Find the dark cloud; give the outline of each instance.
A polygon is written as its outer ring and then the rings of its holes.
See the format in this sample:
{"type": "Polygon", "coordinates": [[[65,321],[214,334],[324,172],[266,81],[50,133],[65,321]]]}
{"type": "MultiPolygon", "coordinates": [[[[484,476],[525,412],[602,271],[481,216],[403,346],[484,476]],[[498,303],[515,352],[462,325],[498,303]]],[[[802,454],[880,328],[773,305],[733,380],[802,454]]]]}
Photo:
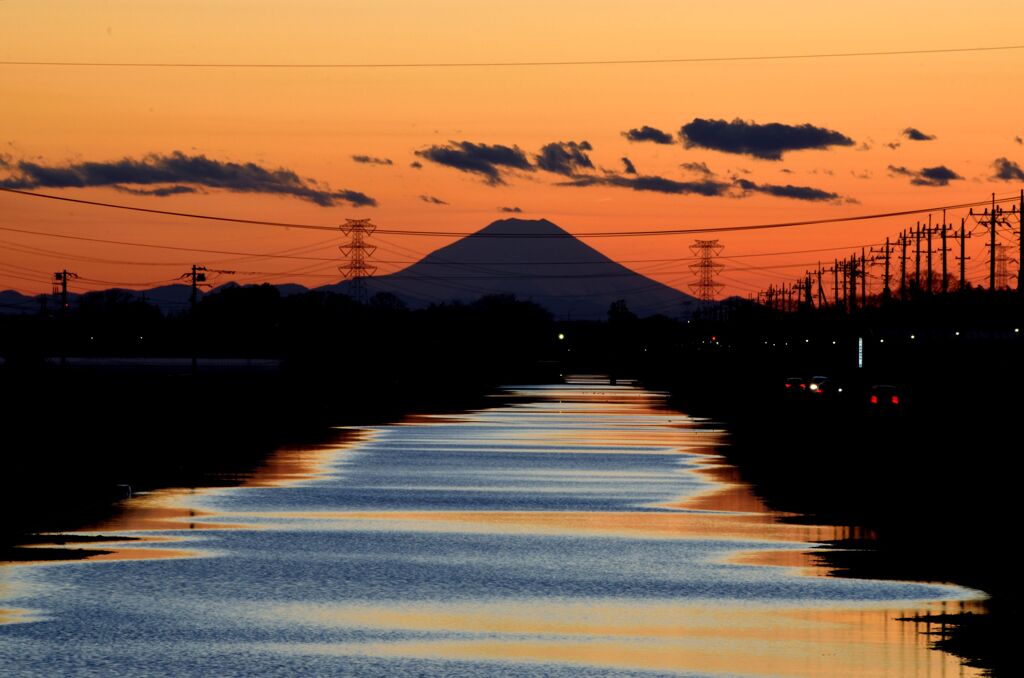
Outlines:
{"type": "Polygon", "coordinates": [[[901,145],[900,142],[890,142],[885,144],[887,147],[893,150],[899,149],[901,145]]]}
{"type": "Polygon", "coordinates": [[[1012,161],[1004,157],[996,159],[993,163],[995,173],[991,179],[1006,181],[1024,181],[1024,171],[1018,163],[1012,161]]]}
{"type": "Polygon", "coordinates": [[[782,168],[780,171],[783,173],[789,174],[793,174],[795,172],[791,169],[787,168],[782,168]]]}
{"type": "Polygon", "coordinates": [[[119,185],[115,185],[112,187],[119,191],[135,195],[164,197],[172,195],[194,193],[201,192],[192,186],[177,185],[154,188],[155,189],[142,189],[119,185]]]}
{"type": "Polygon", "coordinates": [[[365,155],[353,155],[352,160],[358,163],[389,166],[393,165],[393,160],[386,158],[381,158],[365,155]]]}
{"type": "Polygon", "coordinates": [[[420,169],[424,166],[418,161],[414,161],[410,163],[410,167],[416,169],[420,169]]]}
{"type": "Polygon", "coordinates": [[[432,196],[424,195],[420,195],[419,198],[423,201],[431,204],[442,205],[448,205],[449,203],[439,198],[432,196]]]}
{"type": "Polygon", "coordinates": [[[530,171],[534,169],[523,151],[516,146],[510,147],[499,145],[478,144],[467,141],[456,142],[450,141],[446,146],[432,146],[424,150],[416,151],[416,155],[436,163],[470,173],[481,174],[489,185],[505,184],[501,172],[503,167],[530,171]]]}
{"type": "Polygon", "coordinates": [[[636,175],[637,171],[634,165],[631,160],[627,157],[622,157],[622,161],[624,166],[624,172],[627,174],[636,175]]]}
{"type": "Polygon", "coordinates": [[[730,153],[749,155],[760,159],[780,160],[784,152],[808,149],[825,149],[831,146],[852,146],[856,142],[839,132],[806,124],[796,126],[779,123],[759,124],[738,119],[732,121],[697,118],[681,127],[679,134],[686,148],[699,147],[730,153]]]}
{"type": "Polygon", "coordinates": [[[714,172],[703,162],[687,162],[680,165],[682,169],[709,177],[714,176],[714,172]]]}
{"type": "Polygon", "coordinates": [[[536,166],[546,171],[572,177],[578,174],[580,170],[593,169],[593,164],[586,152],[592,150],[592,146],[586,141],[578,143],[571,141],[550,143],[542,147],[540,154],[535,156],[536,166]]]}
{"type": "MultiPolygon", "coordinates": [[[[343,201],[354,206],[372,206],[377,204],[374,199],[360,192],[348,190],[335,191],[313,180],[300,178],[295,172],[284,168],[268,169],[253,163],[220,162],[201,155],[186,155],[178,150],[168,155],[150,154],[139,160],[128,158],[107,162],[83,162],[59,166],[47,166],[39,163],[24,161],[17,162],[14,174],[0,181],[0,186],[20,189],[104,186],[122,189],[126,186],[139,185],[171,184],[175,186],[189,185],[235,192],[273,194],[296,197],[323,206],[333,206],[343,201]]],[[[180,191],[172,187],[159,194],[156,189],[149,195],[170,195],[180,191]]]]}
{"type": "Polygon", "coordinates": [[[521,213],[524,211],[520,207],[516,206],[510,207],[509,206],[498,207],[498,211],[504,213],[521,213]]]}
{"type": "Polygon", "coordinates": [[[741,197],[754,192],[781,197],[808,201],[837,202],[843,199],[840,195],[811,187],[784,185],[760,184],[741,178],[733,178],[731,183],[707,177],[698,181],[678,181],[658,176],[633,176],[609,174],[602,176],[579,176],[559,185],[580,187],[595,186],[612,186],[641,191],[680,195],[693,194],[711,197],[741,197]]]}
{"type": "Polygon", "coordinates": [[[2,153],[0,153],[0,168],[7,168],[11,166],[11,160],[10,156],[2,153]]]}
{"type": "Polygon", "coordinates": [[[614,186],[628,188],[637,191],[645,191],[672,194],[695,194],[707,196],[721,196],[729,189],[729,184],[708,179],[703,181],[681,182],[657,176],[625,176],[613,174],[599,177],[595,176],[578,177],[561,185],[584,187],[597,185],[614,186]]]}
{"type": "Polygon", "coordinates": [[[1015,135],[1014,140],[1018,145],[1024,145],[1024,138],[1023,140],[1021,136],[1016,136],[1015,135]]]}
{"type": "Polygon", "coordinates": [[[666,145],[674,143],[672,135],[656,128],[644,125],[640,128],[634,128],[622,133],[629,141],[637,142],[646,141],[666,145]]]}
{"type": "Polygon", "coordinates": [[[961,180],[964,178],[952,170],[944,166],[939,166],[927,168],[923,168],[920,170],[911,170],[903,166],[897,166],[889,165],[888,169],[890,173],[909,177],[912,185],[939,187],[948,185],[951,180],[961,180]]]}
{"type": "Polygon", "coordinates": [[[831,202],[840,200],[841,196],[837,194],[812,187],[788,185],[761,184],[745,179],[737,178],[734,183],[744,194],[755,192],[774,196],[799,200],[821,202],[831,202]]]}
{"type": "Polygon", "coordinates": [[[908,127],[903,130],[901,134],[908,139],[914,141],[928,141],[936,139],[936,136],[927,134],[913,127],[908,127]]]}

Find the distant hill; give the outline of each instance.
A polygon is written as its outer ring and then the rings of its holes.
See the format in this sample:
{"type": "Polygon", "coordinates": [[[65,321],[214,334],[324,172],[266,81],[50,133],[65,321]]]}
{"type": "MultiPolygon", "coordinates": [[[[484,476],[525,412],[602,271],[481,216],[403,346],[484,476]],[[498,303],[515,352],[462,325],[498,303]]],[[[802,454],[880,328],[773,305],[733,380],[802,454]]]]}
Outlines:
{"type": "MultiPolygon", "coordinates": [[[[696,304],[693,297],[633,271],[607,257],[547,220],[504,219],[494,222],[483,229],[435,251],[409,267],[394,274],[367,279],[367,293],[391,292],[414,308],[452,300],[471,301],[488,294],[514,294],[518,299],[533,301],[547,308],[559,319],[605,319],[611,302],[624,298],[630,310],[640,316],[662,314],[675,317],[689,314],[696,304]],[[513,237],[533,234],[540,237],[513,237]]],[[[350,293],[350,282],[343,282],[318,289],[350,293]]]]}
{"type": "Polygon", "coordinates": [[[4,290],[0,292],[0,314],[12,314],[37,313],[40,308],[40,304],[36,301],[34,297],[24,295],[14,290],[4,290]]]}

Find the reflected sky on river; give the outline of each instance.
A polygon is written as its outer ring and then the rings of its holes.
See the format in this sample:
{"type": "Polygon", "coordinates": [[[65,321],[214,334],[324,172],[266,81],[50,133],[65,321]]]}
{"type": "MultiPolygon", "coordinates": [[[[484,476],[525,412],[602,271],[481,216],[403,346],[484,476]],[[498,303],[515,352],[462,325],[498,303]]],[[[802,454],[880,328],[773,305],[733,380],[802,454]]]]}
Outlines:
{"type": "Polygon", "coordinates": [[[129,500],[116,520],[83,531],[122,540],[89,545],[102,552],[87,560],[11,565],[0,570],[0,663],[16,675],[87,673],[106,675],[580,675],[662,674],[779,676],[973,675],[952,657],[930,649],[928,637],[896,617],[961,609],[979,594],[953,586],[827,577],[815,554],[821,543],[847,535],[842,528],[781,523],[715,454],[725,435],[713,425],[664,408],[662,396],[631,386],[581,380],[567,385],[521,388],[493,408],[457,415],[410,417],[400,424],[343,430],[336,445],[281,451],[236,488],[162,491],[129,500]]]}

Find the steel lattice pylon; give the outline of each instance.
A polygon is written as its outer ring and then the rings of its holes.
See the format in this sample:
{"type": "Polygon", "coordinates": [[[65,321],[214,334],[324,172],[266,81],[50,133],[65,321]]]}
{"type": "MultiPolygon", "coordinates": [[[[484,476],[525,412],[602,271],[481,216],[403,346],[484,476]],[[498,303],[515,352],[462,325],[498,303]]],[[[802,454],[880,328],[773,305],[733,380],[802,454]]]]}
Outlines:
{"type": "Polygon", "coordinates": [[[713,302],[718,293],[725,287],[715,281],[715,275],[725,267],[715,262],[714,257],[720,254],[724,248],[717,240],[695,240],[690,248],[694,255],[698,257],[698,261],[690,265],[690,269],[697,274],[697,282],[689,284],[690,288],[694,291],[698,299],[703,302],[713,302]]]}
{"type": "Polygon", "coordinates": [[[367,264],[367,258],[375,252],[376,246],[366,244],[365,239],[373,233],[376,229],[369,219],[346,219],[345,223],[339,226],[342,233],[349,236],[350,240],[339,246],[340,253],[348,260],[346,264],[338,267],[339,272],[343,274],[344,279],[352,281],[352,297],[360,303],[366,303],[367,292],[364,278],[374,275],[378,267],[367,264]]]}
{"type": "Polygon", "coordinates": [[[996,245],[995,278],[995,289],[1008,289],[1010,276],[1009,273],[1009,266],[1010,258],[1008,254],[1008,247],[1001,243],[996,245]]]}

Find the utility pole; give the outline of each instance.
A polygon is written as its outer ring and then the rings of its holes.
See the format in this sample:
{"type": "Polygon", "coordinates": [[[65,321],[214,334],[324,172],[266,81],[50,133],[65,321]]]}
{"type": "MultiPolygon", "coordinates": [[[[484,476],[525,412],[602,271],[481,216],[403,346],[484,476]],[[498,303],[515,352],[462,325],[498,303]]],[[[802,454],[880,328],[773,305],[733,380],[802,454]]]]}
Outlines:
{"type": "Polygon", "coordinates": [[[196,375],[198,371],[197,364],[197,348],[198,344],[197,325],[197,314],[198,288],[200,283],[205,283],[207,279],[206,275],[207,267],[193,264],[190,272],[186,273],[180,277],[190,278],[191,282],[190,308],[191,360],[191,371],[192,375],[196,375]]]}
{"type": "Polygon", "coordinates": [[[346,219],[345,223],[339,226],[342,233],[350,237],[349,241],[339,246],[340,253],[349,260],[344,266],[339,266],[338,270],[344,275],[344,279],[352,281],[352,296],[358,303],[365,304],[367,300],[367,293],[365,279],[377,271],[377,267],[366,264],[366,259],[375,252],[376,246],[367,245],[365,241],[376,229],[369,219],[346,219]]]}
{"type": "Polygon", "coordinates": [[[996,236],[997,218],[995,198],[995,192],[992,195],[992,205],[990,227],[990,242],[989,246],[990,252],[990,290],[996,290],[996,236]]]}
{"type": "Polygon", "coordinates": [[[190,277],[191,281],[190,310],[193,315],[195,314],[198,297],[198,284],[206,281],[205,271],[207,271],[206,267],[193,264],[190,273],[186,273],[184,277],[190,277]]]}
{"type": "Polygon", "coordinates": [[[916,291],[919,292],[921,288],[921,225],[918,221],[915,231],[915,283],[916,291]]]}
{"type": "Polygon", "coordinates": [[[809,310],[813,309],[812,284],[811,277],[811,273],[807,270],[805,280],[805,297],[804,301],[805,309],[809,310]]]}
{"type": "Polygon", "coordinates": [[[933,291],[933,281],[932,236],[933,232],[932,223],[932,217],[929,213],[929,220],[926,232],[927,242],[927,265],[926,292],[930,295],[933,291]]]}
{"type": "Polygon", "coordinates": [[[966,261],[968,258],[965,254],[965,241],[970,235],[965,233],[965,218],[961,218],[961,226],[958,239],[960,247],[959,264],[960,272],[958,290],[963,291],[966,285],[965,266],[966,261]]]}
{"type": "Polygon", "coordinates": [[[860,267],[859,271],[861,280],[861,307],[865,309],[867,305],[866,296],[867,270],[866,263],[865,250],[862,246],[862,250],[860,262],[860,267]]]}
{"type": "Polygon", "coordinates": [[[822,281],[823,269],[819,260],[817,270],[817,288],[818,308],[824,308],[826,304],[826,299],[822,281]]]}
{"type": "Polygon", "coordinates": [[[946,221],[946,210],[943,210],[942,230],[941,234],[942,248],[942,269],[941,292],[945,295],[948,291],[948,280],[947,257],[948,250],[947,243],[947,234],[949,227],[946,221]]]}
{"type": "Polygon", "coordinates": [[[855,254],[851,256],[848,264],[849,270],[848,278],[849,288],[848,298],[849,302],[849,309],[852,314],[857,308],[857,258],[855,254]]]}
{"type": "Polygon", "coordinates": [[[889,301],[891,295],[890,282],[890,259],[891,255],[890,238],[886,236],[884,259],[883,294],[883,298],[885,301],[889,301]]]}
{"type": "Polygon", "coordinates": [[[900,295],[902,300],[906,301],[907,295],[907,259],[908,237],[905,229],[901,234],[900,238],[901,250],[900,268],[901,274],[900,295]]]}
{"type": "Polygon", "coordinates": [[[1018,282],[1017,289],[1018,293],[1024,293],[1024,188],[1020,193],[1020,198],[1018,212],[1018,237],[1019,243],[1018,266],[1018,282]]]}
{"type": "Polygon", "coordinates": [[[835,259],[833,268],[834,288],[834,306],[838,307],[840,302],[839,291],[839,264],[838,259],[835,259]]]}
{"type": "Polygon", "coordinates": [[[56,293],[58,284],[59,283],[61,301],[60,308],[60,340],[61,354],[60,358],[62,367],[66,366],[67,352],[67,315],[69,307],[68,296],[68,282],[69,278],[79,278],[78,274],[64,270],[54,273],[54,293],[56,293]]]}

